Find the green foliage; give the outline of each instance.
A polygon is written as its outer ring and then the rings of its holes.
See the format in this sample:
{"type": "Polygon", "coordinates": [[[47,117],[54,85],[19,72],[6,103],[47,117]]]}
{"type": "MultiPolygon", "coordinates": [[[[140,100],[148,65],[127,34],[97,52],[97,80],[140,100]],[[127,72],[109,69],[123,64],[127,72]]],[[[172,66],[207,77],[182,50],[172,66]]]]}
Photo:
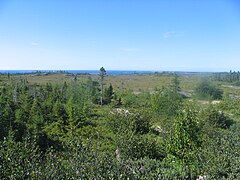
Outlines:
{"type": "MultiPolygon", "coordinates": [[[[99,106],[101,90],[95,76],[82,76],[74,82],[71,77],[67,82],[61,81],[43,84],[30,84],[26,78],[17,79],[14,74],[6,83],[1,78],[0,95],[0,179],[196,179],[201,175],[209,179],[237,179],[240,175],[239,167],[240,159],[239,143],[240,141],[238,116],[240,117],[239,109],[240,105],[239,99],[231,97],[226,97],[217,105],[208,106],[204,104],[200,110],[196,110],[198,101],[194,101],[190,106],[187,99],[183,99],[179,93],[180,89],[179,77],[171,75],[167,78],[173,81],[169,84],[166,80],[167,76],[163,77],[165,87],[155,92],[145,90],[143,86],[137,86],[134,91],[129,88],[122,90],[106,77],[106,82],[110,84],[103,93],[104,98],[109,105],[105,106],[99,106]],[[116,109],[116,106],[129,109],[116,109]],[[115,93],[111,84],[117,89],[115,93]],[[83,78],[87,81],[82,82],[83,78]]],[[[134,75],[133,77],[146,79],[147,77],[134,75]]],[[[149,74],[148,78],[157,78],[158,76],[149,74]]],[[[180,77],[181,83],[185,77],[180,77]]],[[[128,80],[132,82],[127,75],[128,80]]]]}
{"type": "Polygon", "coordinates": [[[206,99],[222,99],[223,91],[215,86],[216,85],[211,84],[209,81],[205,80],[203,80],[203,81],[199,83],[195,90],[196,95],[201,98],[206,99]]]}
{"type": "Polygon", "coordinates": [[[239,112],[240,106],[240,99],[238,98],[225,97],[219,104],[218,107],[219,109],[232,115],[233,115],[239,119],[240,115],[240,110],[239,112]]]}
{"type": "Polygon", "coordinates": [[[223,129],[229,128],[232,124],[233,126],[234,121],[224,114],[224,112],[220,111],[217,110],[213,108],[209,108],[209,109],[206,115],[206,120],[209,124],[219,128],[225,128],[223,129]]]}
{"type": "Polygon", "coordinates": [[[178,77],[175,73],[173,80],[172,78],[172,84],[171,85],[173,89],[175,89],[178,93],[181,89],[180,86],[180,82],[178,77]]]}
{"type": "Polygon", "coordinates": [[[42,170],[40,166],[42,161],[42,155],[38,147],[37,147],[35,142],[30,140],[29,138],[24,139],[23,143],[19,142],[15,142],[13,134],[10,130],[8,137],[3,140],[5,141],[0,142],[0,178],[3,179],[27,179],[32,178],[37,179],[41,177],[42,170]]]}
{"type": "Polygon", "coordinates": [[[115,109],[117,110],[111,112],[114,114],[110,116],[109,123],[110,128],[115,132],[120,133],[124,133],[127,131],[125,130],[130,131],[136,134],[144,134],[149,132],[151,124],[150,125],[150,120],[146,117],[144,117],[137,113],[131,113],[127,110],[123,109],[115,109]]]}
{"type": "Polygon", "coordinates": [[[175,121],[173,129],[170,135],[170,140],[169,138],[167,149],[170,156],[168,156],[169,161],[176,161],[175,166],[178,161],[181,171],[180,171],[185,177],[184,173],[190,174],[195,170],[197,165],[196,162],[196,157],[197,151],[201,148],[202,138],[200,123],[198,118],[197,111],[190,107],[186,107],[182,112],[180,112],[175,121]],[[184,168],[187,167],[187,169],[184,168]]]}
{"type": "Polygon", "coordinates": [[[203,143],[202,149],[199,149],[201,158],[199,161],[199,163],[201,167],[200,169],[201,173],[206,175],[210,179],[237,179],[238,176],[239,178],[240,172],[239,166],[240,160],[240,132],[239,123],[237,123],[231,127],[230,131],[222,131],[217,133],[214,138],[208,140],[203,143]]]}
{"type": "Polygon", "coordinates": [[[164,157],[164,152],[160,152],[160,148],[158,149],[156,140],[152,137],[147,136],[144,134],[146,134],[150,131],[150,127],[151,125],[149,119],[145,117],[143,117],[138,114],[134,114],[129,112],[129,111],[121,109],[117,109],[117,110],[114,115],[111,116],[109,120],[109,125],[111,129],[115,135],[115,144],[118,148],[121,153],[121,155],[125,158],[137,159],[145,157],[156,158],[160,159],[164,157]]]}
{"type": "Polygon", "coordinates": [[[86,83],[86,90],[88,93],[87,92],[88,98],[88,100],[89,98],[91,102],[95,104],[99,104],[100,100],[100,94],[99,83],[97,81],[93,81],[92,78],[89,77],[86,83]]]}
{"type": "Polygon", "coordinates": [[[152,110],[159,115],[163,116],[172,117],[176,115],[178,111],[181,106],[182,98],[178,92],[177,93],[176,89],[170,88],[164,88],[162,89],[157,91],[152,97],[152,110]]]}
{"type": "Polygon", "coordinates": [[[165,151],[164,151],[163,147],[161,147],[157,146],[157,142],[155,138],[150,136],[146,136],[137,134],[133,134],[130,132],[123,134],[117,134],[115,144],[116,146],[119,150],[120,158],[127,159],[134,159],[134,160],[146,157],[153,159],[155,159],[162,160],[166,155],[165,151]]]}
{"type": "Polygon", "coordinates": [[[104,104],[107,104],[111,103],[111,102],[114,97],[114,93],[113,88],[111,83],[107,89],[105,89],[104,94],[104,99],[103,100],[104,104]]]}
{"type": "Polygon", "coordinates": [[[134,91],[127,90],[122,92],[121,92],[120,96],[122,100],[123,106],[126,107],[132,107],[136,106],[137,96],[132,92],[134,91]]]}
{"type": "Polygon", "coordinates": [[[100,104],[103,105],[104,92],[103,92],[104,78],[106,75],[106,69],[105,71],[104,67],[101,67],[99,71],[100,80],[101,88],[101,95],[100,104]]]}
{"type": "Polygon", "coordinates": [[[233,71],[233,73],[231,70],[230,72],[226,73],[228,72],[220,73],[215,73],[213,77],[213,79],[214,79],[218,81],[233,82],[234,82],[238,83],[240,80],[240,74],[239,70],[238,72],[233,71]]]}

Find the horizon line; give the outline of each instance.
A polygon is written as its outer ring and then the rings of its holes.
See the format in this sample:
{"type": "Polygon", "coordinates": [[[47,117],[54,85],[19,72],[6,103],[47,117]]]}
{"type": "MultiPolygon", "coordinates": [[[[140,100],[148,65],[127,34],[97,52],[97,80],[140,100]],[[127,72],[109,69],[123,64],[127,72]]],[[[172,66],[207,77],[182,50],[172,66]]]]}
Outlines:
{"type": "MultiPolygon", "coordinates": [[[[189,72],[196,73],[200,72],[205,73],[224,72],[231,72],[229,71],[235,72],[239,72],[234,70],[223,71],[219,70],[220,71],[212,70],[135,70],[117,69],[110,69],[105,71],[121,71],[138,72],[170,72],[189,72]]],[[[36,71],[50,71],[54,72],[65,71],[100,71],[97,69],[6,69],[4,70],[0,69],[0,72],[21,71],[35,72],[36,71]]]]}

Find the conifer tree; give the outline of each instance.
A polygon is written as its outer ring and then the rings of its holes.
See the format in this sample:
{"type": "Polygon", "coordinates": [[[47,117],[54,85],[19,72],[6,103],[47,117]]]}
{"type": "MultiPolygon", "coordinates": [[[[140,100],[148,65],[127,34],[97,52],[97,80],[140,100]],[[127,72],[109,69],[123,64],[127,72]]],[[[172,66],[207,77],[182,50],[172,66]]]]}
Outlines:
{"type": "Polygon", "coordinates": [[[100,78],[101,88],[101,95],[100,104],[103,105],[103,94],[104,96],[103,92],[103,88],[104,82],[103,83],[104,79],[104,78],[106,75],[106,71],[103,66],[102,68],[101,66],[99,74],[100,78]]]}
{"type": "Polygon", "coordinates": [[[114,93],[113,88],[111,83],[107,89],[105,89],[104,96],[104,101],[106,104],[110,103],[114,96],[114,93]]]}
{"type": "Polygon", "coordinates": [[[73,136],[76,132],[77,127],[78,123],[77,109],[76,108],[73,101],[73,100],[72,96],[68,101],[66,107],[67,112],[68,116],[67,123],[67,128],[70,135],[71,136],[73,136]]]}

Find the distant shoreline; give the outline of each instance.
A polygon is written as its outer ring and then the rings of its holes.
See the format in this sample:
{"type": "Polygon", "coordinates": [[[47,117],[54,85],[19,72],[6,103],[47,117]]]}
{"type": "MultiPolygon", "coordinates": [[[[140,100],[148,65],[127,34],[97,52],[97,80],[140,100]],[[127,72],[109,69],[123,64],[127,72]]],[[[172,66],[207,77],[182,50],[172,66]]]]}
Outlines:
{"type": "MultiPolygon", "coordinates": [[[[28,74],[45,73],[53,73],[74,74],[88,74],[95,75],[99,73],[99,70],[0,70],[0,73],[3,74],[28,74]]],[[[155,71],[149,71],[131,70],[107,70],[107,74],[112,75],[129,74],[149,74],[158,73],[155,71]]]]}

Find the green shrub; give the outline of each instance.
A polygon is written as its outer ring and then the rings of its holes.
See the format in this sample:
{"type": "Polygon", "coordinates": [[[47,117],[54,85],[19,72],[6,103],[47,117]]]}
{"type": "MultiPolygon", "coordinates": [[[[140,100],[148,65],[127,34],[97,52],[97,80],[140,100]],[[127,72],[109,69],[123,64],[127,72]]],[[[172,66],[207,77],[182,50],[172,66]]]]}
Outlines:
{"type": "Polygon", "coordinates": [[[223,91],[218,88],[214,85],[207,81],[203,81],[199,83],[195,90],[196,95],[201,98],[206,99],[222,99],[223,91]]]}
{"type": "Polygon", "coordinates": [[[224,114],[224,112],[216,110],[217,109],[212,108],[210,109],[209,110],[206,115],[206,119],[208,123],[216,127],[220,128],[224,128],[224,129],[228,128],[235,123],[234,122],[234,121],[224,114]]]}
{"type": "Polygon", "coordinates": [[[152,97],[152,101],[151,99],[152,105],[152,110],[159,115],[163,116],[172,117],[176,115],[178,111],[181,106],[182,98],[180,94],[174,89],[170,88],[164,88],[160,90],[158,90],[152,97]]]}

